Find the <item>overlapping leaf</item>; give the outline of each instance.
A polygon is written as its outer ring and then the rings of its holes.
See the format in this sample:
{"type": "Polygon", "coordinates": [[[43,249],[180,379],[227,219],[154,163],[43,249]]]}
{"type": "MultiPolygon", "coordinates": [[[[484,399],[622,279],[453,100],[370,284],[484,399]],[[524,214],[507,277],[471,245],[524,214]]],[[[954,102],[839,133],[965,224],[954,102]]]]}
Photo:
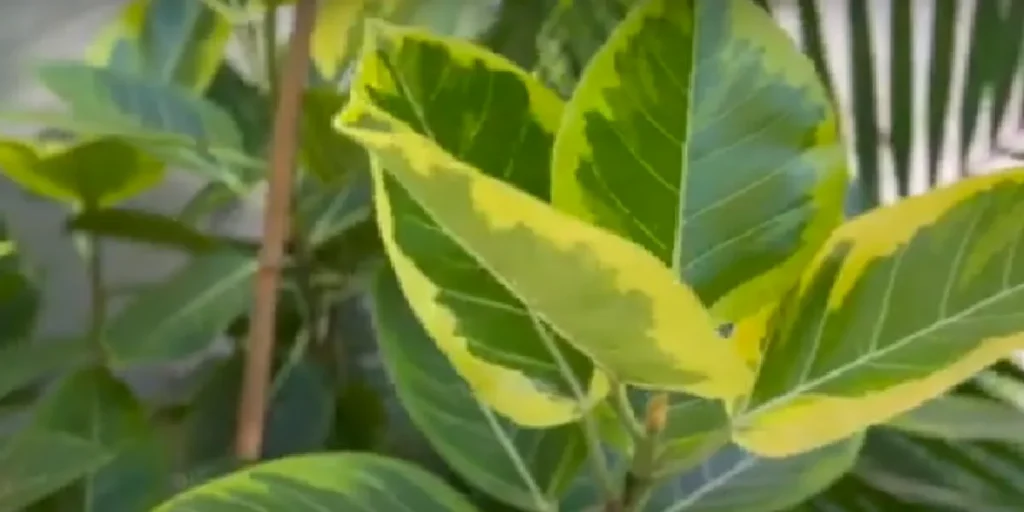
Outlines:
{"type": "Polygon", "coordinates": [[[586,354],[622,380],[648,386],[663,386],[713,397],[730,397],[742,389],[747,377],[737,354],[714,332],[710,318],[690,290],[676,284],[669,269],[634,244],[555,211],[542,202],[545,192],[544,157],[529,149],[543,149],[558,118],[556,97],[521,82],[526,79],[496,59],[451,41],[441,45],[381,27],[376,46],[371,39],[349,103],[339,120],[344,131],[369,149],[375,160],[375,200],[385,247],[407,298],[424,326],[461,373],[490,406],[522,423],[547,426],[574,417],[578,406],[564,399],[566,366],[574,372],[573,379],[587,380],[586,354]],[[449,87],[430,89],[389,71],[388,53],[407,60],[436,86],[437,73],[447,73],[449,87]],[[467,113],[445,124],[423,122],[434,112],[460,107],[467,113]],[[472,105],[486,104],[503,90],[507,91],[497,105],[475,120],[472,105]],[[506,119],[492,114],[518,106],[512,140],[506,119]],[[449,103],[416,103],[416,98],[459,98],[460,106],[449,103]],[[551,358],[555,343],[568,361],[551,358]],[[434,72],[441,59],[449,60],[448,66],[434,72]]]}
{"type": "Polygon", "coordinates": [[[1019,443],[1024,439],[1024,411],[999,401],[988,398],[956,394],[951,394],[935,398],[892,419],[886,425],[900,430],[922,436],[951,440],[983,440],[1019,443]]]}
{"type": "Polygon", "coordinates": [[[141,75],[160,82],[180,84],[196,91],[204,90],[213,78],[223,58],[226,45],[231,34],[230,21],[212,10],[207,2],[192,0],[134,0],[123,7],[116,21],[104,31],[99,40],[90,48],[88,58],[90,63],[141,75]]]}
{"type": "MultiPolygon", "coordinates": [[[[547,161],[561,111],[561,101],[511,64],[464,42],[426,36],[423,32],[372,24],[353,88],[350,106],[363,102],[404,123],[407,129],[416,131],[484,173],[497,177],[540,199],[547,199],[549,183],[547,161]]],[[[551,424],[567,421],[576,415],[573,399],[563,400],[561,396],[572,396],[572,389],[536,322],[519,299],[506,290],[500,279],[480,263],[413,196],[394,183],[376,192],[377,217],[393,227],[381,230],[385,235],[394,228],[392,247],[415,264],[414,271],[439,289],[440,295],[429,300],[454,315],[462,334],[456,337],[426,325],[461,374],[479,391],[484,382],[481,378],[523,382],[519,390],[510,390],[508,405],[498,405],[494,390],[485,392],[483,399],[506,415],[511,413],[507,408],[533,394],[537,399],[559,401],[550,405],[561,412],[534,411],[549,417],[527,420],[551,424]],[[471,372],[485,372],[495,377],[469,377],[471,372]],[[537,386],[553,387],[555,398],[546,398],[551,392],[537,386]]],[[[584,356],[563,343],[556,341],[580,388],[586,388],[593,367],[584,356]]],[[[399,278],[404,282],[408,278],[400,271],[399,278]]]]}
{"type": "Polygon", "coordinates": [[[33,384],[60,371],[80,368],[94,360],[95,356],[91,346],[83,340],[45,340],[41,342],[29,342],[16,344],[0,350],[0,399],[24,386],[33,384]]]}
{"type": "MultiPolygon", "coordinates": [[[[322,450],[330,434],[335,411],[334,394],[331,383],[317,365],[303,361],[290,368],[287,374],[275,377],[276,386],[268,404],[262,455],[265,459],[322,450]]],[[[235,357],[214,368],[197,393],[183,421],[181,459],[188,468],[197,468],[233,458],[232,448],[237,424],[237,407],[241,394],[241,384],[243,377],[243,359],[235,357]]]]}
{"type": "Polygon", "coordinates": [[[0,349],[17,343],[26,341],[34,328],[41,302],[40,293],[30,276],[26,274],[20,249],[10,234],[7,223],[0,218],[0,326],[0,349]]]}
{"type": "Polygon", "coordinates": [[[57,507],[78,510],[131,511],[148,509],[165,499],[171,488],[170,454],[165,444],[148,422],[146,412],[127,387],[104,369],[86,369],[66,377],[50,395],[36,408],[30,430],[62,433],[74,436],[103,447],[111,456],[108,461],[73,486],[63,489],[52,498],[57,507]]]}
{"type": "Polygon", "coordinates": [[[263,510],[413,510],[425,512],[475,512],[475,508],[438,478],[414,466],[395,460],[389,460],[375,455],[350,453],[327,453],[292,457],[264,463],[218,479],[179,495],[156,508],[153,512],[184,512],[198,510],[212,512],[237,510],[241,506],[263,510]]]}
{"type": "Polygon", "coordinates": [[[21,510],[93,471],[109,461],[112,455],[100,444],[83,439],[77,436],[58,432],[29,430],[21,433],[13,439],[6,440],[0,448],[0,497],[0,510],[9,511],[21,510]]]}
{"type": "Polygon", "coordinates": [[[714,454],[693,471],[669,481],[654,491],[644,510],[650,512],[714,511],[719,512],[771,512],[793,506],[825,489],[853,465],[862,442],[861,436],[857,436],[810,452],[783,459],[762,458],[734,445],[726,447],[714,454]]]}
{"type": "Polygon", "coordinates": [[[813,67],[766,12],[746,0],[648,0],[635,7],[590,62],[571,99],[555,146],[553,168],[553,202],[561,209],[612,230],[645,247],[677,272],[722,319],[733,320],[751,313],[780,294],[798,278],[799,271],[841,219],[846,172],[834,114],[813,67]]]}
{"type": "Polygon", "coordinates": [[[1024,303],[1024,271],[1017,253],[1024,240],[1016,214],[1024,211],[1024,171],[1016,170],[1001,174],[974,178],[858,217],[837,231],[818,255],[801,282],[767,326],[768,340],[752,396],[736,419],[738,441],[751,451],[771,456],[791,455],[835,441],[909,410],[938,395],[1024,343],[1024,319],[1019,312],[1024,303]]]}
{"type": "Polygon", "coordinates": [[[560,493],[584,460],[586,451],[581,429],[575,424],[550,429],[530,430],[516,427],[481,403],[427,336],[407,304],[391,271],[385,269],[378,278],[374,291],[374,314],[377,337],[390,378],[406,411],[435,448],[462,477],[488,494],[523,510],[536,511],[556,511],[560,493]]]}
{"type": "Polygon", "coordinates": [[[164,362],[186,357],[208,347],[236,316],[247,310],[251,299],[251,282],[257,268],[257,261],[253,256],[230,251],[223,251],[197,257],[158,286],[147,289],[135,297],[110,322],[105,334],[105,343],[113,360],[120,365],[164,362]]]}
{"type": "Polygon", "coordinates": [[[42,83],[68,105],[71,112],[71,119],[41,119],[47,123],[88,135],[114,135],[142,146],[170,162],[238,187],[247,182],[254,171],[262,168],[259,162],[244,154],[239,130],[230,116],[216,105],[175,84],[165,84],[134,74],[75,63],[56,62],[45,65],[38,71],[42,83]]]}
{"type": "Polygon", "coordinates": [[[431,32],[469,38],[480,34],[493,20],[496,6],[475,0],[326,0],[321,2],[311,40],[311,57],[318,71],[327,78],[337,77],[351,61],[368,26],[368,19],[382,19],[406,25],[429,27],[431,32]]]}
{"type": "Polygon", "coordinates": [[[99,138],[70,146],[55,148],[37,148],[25,143],[10,140],[0,142],[0,167],[5,175],[25,189],[40,196],[77,206],[94,208],[108,206],[134,196],[156,185],[163,177],[163,165],[122,141],[112,138],[99,138]]]}

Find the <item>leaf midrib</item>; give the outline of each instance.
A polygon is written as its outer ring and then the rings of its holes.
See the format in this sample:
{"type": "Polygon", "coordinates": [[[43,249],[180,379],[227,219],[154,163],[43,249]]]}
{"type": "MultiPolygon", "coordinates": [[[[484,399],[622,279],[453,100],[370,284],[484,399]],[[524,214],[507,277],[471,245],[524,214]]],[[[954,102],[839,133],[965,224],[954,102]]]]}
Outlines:
{"type": "Polygon", "coordinates": [[[790,392],[765,402],[753,409],[742,413],[738,419],[740,421],[757,415],[773,407],[780,405],[822,384],[839,377],[852,370],[856,370],[859,366],[870,363],[877,358],[904,347],[922,337],[929,335],[942,328],[960,321],[969,319],[970,315],[977,311],[1009,296],[1024,290],[1024,281],[1014,286],[1007,288],[988,298],[982,300],[954,315],[938,321],[923,329],[897,340],[883,348],[869,354],[850,363],[831,370],[820,376],[800,384],[793,388],[790,392]]]}

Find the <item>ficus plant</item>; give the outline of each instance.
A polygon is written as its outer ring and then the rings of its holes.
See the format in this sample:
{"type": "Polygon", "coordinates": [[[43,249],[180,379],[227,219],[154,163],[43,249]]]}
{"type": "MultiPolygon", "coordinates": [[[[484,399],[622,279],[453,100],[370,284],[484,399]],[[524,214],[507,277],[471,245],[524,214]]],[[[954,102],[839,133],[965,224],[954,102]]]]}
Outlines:
{"type": "Polygon", "coordinates": [[[643,0],[628,7],[565,94],[470,34],[422,26],[413,3],[307,2],[198,2],[135,0],[90,51],[88,63],[48,63],[39,75],[68,111],[31,119],[60,131],[61,137],[2,141],[0,168],[31,194],[68,206],[68,229],[80,240],[90,276],[92,314],[88,331],[67,341],[33,340],[31,321],[39,301],[12,241],[4,241],[0,269],[3,315],[0,392],[10,433],[0,443],[0,510],[208,511],[228,510],[611,511],[796,510],[851,469],[868,430],[885,424],[925,432],[951,413],[996,407],[943,394],[1021,345],[1024,274],[1016,257],[1024,173],[1016,171],[974,178],[845,220],[842,209],[849,171],[835,111],[813,65],[759,6],[748,0],[643,0]],[[267,266],[269,240],[216,232],[209,224],[214,212],[267,184],[273,196],[289,158],[280,141],[298,136],[298,163],[281,218],[268,200],[266,224],[283,222],[280,266],[267,266]],[[118,292],[104,277],[103,241],[110,238],[173,248],[188,255],[188,263],[164,280],[118,292]],[[230,356],[205,364],[181,398],[143,397],[124,376],[206,352],[218,336],[228,340],[230,356]],[[189,170],[210,182],[180,213],[160,214],[124,203],[159,183],[169,167],[189,170]],[[249,389],[260,311],[270,313],[270,372],[255,427],[238,403],[249,389]],[[277,51],[275,11],[285,3],[299,4],[288,53],[277,51]],[[250,53],[247,72],[224,56],[226,43],[237,38],[250,53]],[[269,290],[276,307],[260,310],[263,277],[278,274],[269,290]],[[383,365],[386,383],[376,382],[368,358],[383,365]],[[366,309],[371,321],[361,333],[355,317],[366,309]],[[296,80],[312,53],[308,84],[296,80]]]}

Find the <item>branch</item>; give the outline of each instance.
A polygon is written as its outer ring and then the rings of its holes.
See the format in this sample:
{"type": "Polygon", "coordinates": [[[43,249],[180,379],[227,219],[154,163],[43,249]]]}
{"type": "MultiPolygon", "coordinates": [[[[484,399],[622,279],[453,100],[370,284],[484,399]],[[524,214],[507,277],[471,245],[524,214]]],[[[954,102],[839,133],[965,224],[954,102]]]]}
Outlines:
{"type": "Polygon", "coordinates": [[[297,126],[301,112],[301,96],[308,73],[310,37],[315,16],[316,0],[297,0],[294,23],[280,87],[274,125],[270,173],[265,205],[259,271],[256,279],[254,305],[250,317],[248,349],[237,426],[235,454],[241,462],[255,461],[261,456],[263,433],[274,343],[277,299],[281,268],[284,257],[284,246],[290,222],[292,178],[297,142],[297,126]]]}

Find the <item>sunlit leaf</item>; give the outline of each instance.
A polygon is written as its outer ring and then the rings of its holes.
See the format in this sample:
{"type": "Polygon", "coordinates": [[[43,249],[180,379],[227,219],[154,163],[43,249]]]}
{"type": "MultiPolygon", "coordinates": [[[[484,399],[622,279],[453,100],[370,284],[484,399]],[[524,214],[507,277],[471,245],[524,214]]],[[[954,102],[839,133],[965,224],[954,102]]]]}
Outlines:
{"type": "Polygon", "coordinates": [[[108,461],[71,487],[63,489],[51,499],[57,507],[72,510],[94,510],[131,512],[148,509],[167,497],[171,484],[170,454],[164,441],[150,425],[144,408],[135,398],[130,389],[104,369],[85,369],[66,377],[36,408],[30,429],[69,434],[103,447],[112,456],[108,461]]]}
{"type": "Polygon", "coordinates": [[[108,324],[105,336],[105,343],[114,362],[121,365],[161,362],[182,358],[207,348],[235,317],[245,312],[251,304],[252,280],[258,266],[254,256],[233,252],[220,252],[198,257],[170,276],[160,285],[150,287],[135,296],[108,324]]]}
{"type": "Polygon", "coordinates": [[[130,198],[158,184],[163,177],[163,165],[131,146],[114,138],[100,138],[69,146],[52,149],[36,148],[25,143],[9,140],[0,142],[0,167],[5,175],[20,186],[40,196],[78,206],[91,208],[108,206],[130,198]]]}
{"type": "MultiPolygon", "coordinates": [[[[375,199],[384,245],[407,298],[430,334],[486,403],[521,423],[540,426],[561,423],[578,414],[577,396],[565,374],[582,383],[592,379],[586,355],[625,381],[648,386],[664,386],[710,396],[731,396],[742,388],[747,377],[731,346],[716,336],[710,318],[690,290],[675,283],[669,270],[638,246],[555,211],[543,202],[547,192],[544,153],[558,120],[558,100],[502,60],[457,41],[442,41],[414,32],[381,26],[366,48],[349,103],[339,119],[342,130],[367,147],[375,159],[375,199]],[[403,68],[426,69],[426,59],[448,63],[443,69],[451,78],[431,101],[429,84],[439,79],[434,74],[408,88],[394,89],[403,68]],[[509,126],[501,112],[509,112],[523,120],[516,125],[518,146],[507,144],[509,126]],[[440,102],[458,97],[465,117],[439,116],[456,106],[440,102]],[[647,333],[624,354],[620,340],[634,338],[647,333]],[[502,92],[502,100],[489,109],[488,97],[502,92]],[[398,67],[395,76],[388,69],[388,58],[398,67]],[[552,348],[564,354],[562,364],[552,354],[552,348]]],[[[601,373],[594,373],[592,392],[601,393],[601,373]]]]}
{"type": "Polygon", "coordinates": [[[282,510],[414,510],[418,512],[474,512],[474,508],[461,496],[436,477],[412,465],[370,454],[342,453],[326,453],[299,456],[263,463],[215,480],[177,496],[156,508],[153,512],[185,512],[197,510],[212,512],[235,510],[243,503],[252,508],[271,511],[282,510]]]}
{"type": "MultiPolygon", "coordinates": [[[[348,106],[359,109],[358,101],[405,122],[408,127],[474,167],[541,199],[547,199],[549,186],[547,162],[562,106],[559,99],[509,62],[465,42],[375,23],[369,31],[348,106]],[[508,123],[509,118],[520,119],[520,123],[508,123]],[[463,115],[451,115],[456,107],[463,115]]],[[[557,340],[553,340],[572,375],[558,363],[536,321],[521,302],[504,289],[499,277],[478,262],[412,197],[395,186],[375,195],[378,222],[394,224],[396,250],[412,260],[418,274],[445,292],[434,300],[453,313],[473,341],[467,345],[436,327],[432,331],[440,347],[477,392],[484,385],[493,388],[501,382],[523,382],[502,392],[495,389],[484,392],[484,401],[508,416],[510,406],[519,407],[531,394],[550,405],[523,413],[542,416],[536,419],[512,418],[530,423],[555,424],[570,420],[578,414],[572,395],[574,382],[584,393],[592,380],[592,365],[583,355],[557,340]],[[466,376],[484,371],[494,375],[471,377],[466,376]],[[499,406],[497,400],[509,401],[499,406]]]]}
{"type": "Polygon", "coordinates": [[[791,455],[846,437],[905,412],[938,395],[1024,344],[1024,316],[1020,315],[1024,274],[1016,254],[1023,240],[1016,212],[1024,212],[1024,171],[1016,170],[996,175],[972,178],[858,217],[836,231],[808,269],[800,285],[768,322],[766,348],[751,398],[735,420],[738,441],[753,452],[773,456],[791,455]]]}
{"type": "Polygon", "coordinates": [[[441,352],[432,343],[409,308],[392,271],[384,270],[378,278],[374,290],[374,317],[383,359],[404,407],[435,448],[464,479],[492,496],[524,510],[535,511],[557,511],[558,497],[585,458],[586,452],[582,431],[578,425],[567,425],[552,429],[530,430],[516,427],[479,401],[441,352]]]}
{"type": "Polygon", "coordinates": [[[208,3],[200,0],[134,0],[122,8],[120,15],[105,31],[89,50],[87,60],[93,64],[138,74],[166,83],[176,83],[197,91],[204,91],[213,78],[223,58],[226,45],[231,34],[231,22],[208,7],[208,3]]]}
{"type": "Polygon", "coordinates": [[[557,208],[611,230],[643,246],[678,274],[722,320],[737,320],[780,296],[799,276],[799,272],[841,219],[846,180],[845,157],[831,105],[811,62],[794,47],[788,36],[766,12],[746,0],[649,0],[635,7],[591,60],[566,109],[567,114],[554,145],[552,199],[557,208]]]}

